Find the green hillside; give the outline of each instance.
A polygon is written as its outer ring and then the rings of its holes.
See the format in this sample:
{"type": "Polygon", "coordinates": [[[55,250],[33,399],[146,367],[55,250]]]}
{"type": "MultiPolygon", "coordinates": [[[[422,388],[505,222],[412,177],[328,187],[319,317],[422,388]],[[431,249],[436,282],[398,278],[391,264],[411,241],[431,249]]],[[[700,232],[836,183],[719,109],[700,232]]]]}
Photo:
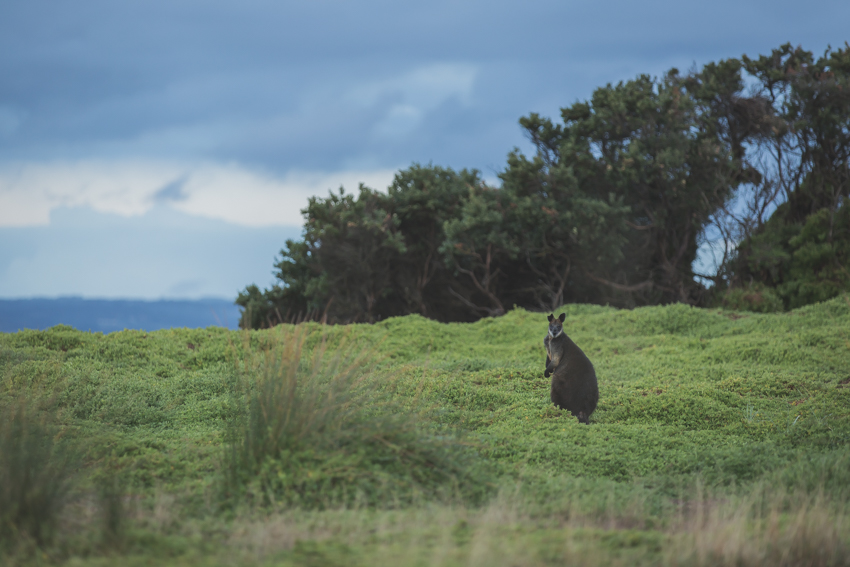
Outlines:
{"type": "Polygon", "coordinates": [[[373,324],[325,327],[315,323],[239,333],[218,328],[91,334],[65,327],[0,335],[0,554],[12,563],[91,565],[162,565],[560,565],[564,563],[630,565],[850,565],[850,298],[846,296],[783,314],[747,314],[674,305],[626,310],[584,305],[567,305],[565,330],[595,363],[601,399],[588,427],[549,403],[548,379],[543,378],[545,315],[516,309],[501,317],[468,324],[442,324],[413,315],[373,324]],[[286,420],[266,415],[281,399],[278,386],[295,379],[286,420]],[[22,497],[25,486],[57,505],[53,524],[46,508],[22,497]],[[267,441],[276,422],[284,432],[270,450],[267,441]],[[26,479],[20,473],[32,461],[42,476],[26,479]],[[27,519],[47,527],[37,538],[27,519]]]}

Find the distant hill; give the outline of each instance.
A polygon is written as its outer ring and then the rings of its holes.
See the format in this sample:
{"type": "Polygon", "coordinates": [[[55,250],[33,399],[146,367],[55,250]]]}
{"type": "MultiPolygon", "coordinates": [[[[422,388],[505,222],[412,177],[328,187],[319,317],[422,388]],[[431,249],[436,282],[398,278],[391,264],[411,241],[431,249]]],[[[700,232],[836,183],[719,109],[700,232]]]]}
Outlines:
{"type": "Polygon", "coordinates": [[[127,329],[134,329],[150,331],[176,327],[199,328],[211,326],[220,326],[234,329],[238,328],[239,309],[232,301],[220,299],[182,300],[126,300],[86,299],[75,297],[53,299],[0,299],[0,332],[15,332],[22,329],[45,329],[60,324],[65,324],[80,330],[106,333],[127,329]]]}

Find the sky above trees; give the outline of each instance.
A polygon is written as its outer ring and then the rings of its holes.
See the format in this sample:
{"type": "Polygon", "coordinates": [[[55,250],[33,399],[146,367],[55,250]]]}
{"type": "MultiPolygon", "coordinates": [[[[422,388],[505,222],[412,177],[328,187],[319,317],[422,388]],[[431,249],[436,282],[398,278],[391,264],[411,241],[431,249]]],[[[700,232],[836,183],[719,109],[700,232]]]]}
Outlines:
{"type": "Polygon", "coordinates": [[[804,6],[786,1],[656,2],[392,2],[386,1],[220,2],[176,0],[123,3],[89,0],[74,2],[14,0],[0,4],[0,254],[0,297],[79,295],[98,297],[232,297],[248,283],[269,284],[274,258],[286,238],[297,237],[306,198],[343,185],[353,191],[359,181],[384,190],[396,170],[417,162],[481,170],[485,179],[495,180],[513,146],[531,152],[517,119],[532,112],[557,119],[560,108],[589,97],[596,86],[742,55],[758,55],[789,41],[818,54],[849,39],[850,3],[818,0],[804,6]]]}

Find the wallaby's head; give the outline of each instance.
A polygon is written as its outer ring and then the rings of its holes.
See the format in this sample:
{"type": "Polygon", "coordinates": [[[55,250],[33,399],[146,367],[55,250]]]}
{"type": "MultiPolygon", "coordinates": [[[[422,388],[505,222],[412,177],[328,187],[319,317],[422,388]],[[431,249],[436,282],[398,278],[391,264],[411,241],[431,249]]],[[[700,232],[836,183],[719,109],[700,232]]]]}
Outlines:
{"type": "Polygon", "coordinates": [[[553,314],[548,315],[549,327],[549,335],[553,338],[557,337],[563,333],[563,322],[565,319],[565,313],[561,313],[558,318],[555,318],[553,314]]]}

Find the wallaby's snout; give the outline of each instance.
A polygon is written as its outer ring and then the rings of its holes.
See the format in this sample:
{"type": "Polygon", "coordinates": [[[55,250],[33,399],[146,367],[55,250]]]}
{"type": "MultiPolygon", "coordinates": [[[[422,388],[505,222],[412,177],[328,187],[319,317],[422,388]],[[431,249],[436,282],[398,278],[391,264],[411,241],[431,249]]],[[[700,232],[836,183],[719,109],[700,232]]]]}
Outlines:
{"type": "Polygon", "coordinates": [[[563,322],[565,319],[565,313],[561,313],[558,318],[555,318],[553,314],[548,315],[549,325],[549,336],[553,338],[558,337],[563,331],[563,322]]]}

